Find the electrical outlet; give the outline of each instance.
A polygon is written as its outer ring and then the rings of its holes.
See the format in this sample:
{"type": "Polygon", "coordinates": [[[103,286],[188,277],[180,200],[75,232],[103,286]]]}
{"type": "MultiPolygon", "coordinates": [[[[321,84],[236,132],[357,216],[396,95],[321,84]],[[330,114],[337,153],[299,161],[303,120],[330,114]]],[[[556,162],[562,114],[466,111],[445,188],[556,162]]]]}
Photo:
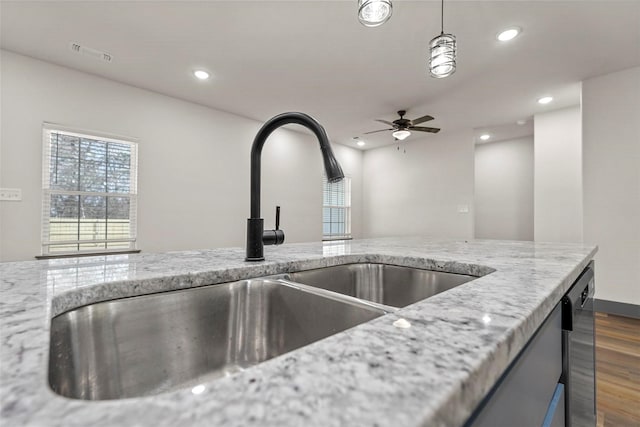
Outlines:
{"type": "Polygon", "coordinates": [[[0,201],[21,201],[22,199],[22,194],[21,189],[17,188],[0,188],[0,201]]]}

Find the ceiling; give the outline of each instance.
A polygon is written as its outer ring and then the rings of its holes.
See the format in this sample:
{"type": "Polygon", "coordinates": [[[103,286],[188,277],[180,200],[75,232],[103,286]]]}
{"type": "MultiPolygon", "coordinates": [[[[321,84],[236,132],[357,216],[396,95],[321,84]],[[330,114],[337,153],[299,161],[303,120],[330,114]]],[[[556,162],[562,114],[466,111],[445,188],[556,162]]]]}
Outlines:
{"type": "MultiPolygon", "coordinates": [[[[398,109],[406,109],[408,119],[429,114],[437,119],[423,125],[440,127],[446,132],[463,128],[486,130],[532,117],[535,113],[579,104],[580,80],[640,65],[640,1],[445,1],[445,31],[456,34],[458,41],[458,70],[446,79],[432,79],[425,68],[428,41],[440,32],[440,1],[394,1],[394,16],[383,26],[366,29],[356,19],[357,0],[319,1],[43,1],[1,1],[1,47],[12,51],[264,122],[279,112],[296,110],[310,113],[323,124],[334,142],[355,146],[353,136],[359,136],[367,142],[365,149],[393,143],[391,132],[363,136],[364,132],[385,128],[372,119],[394,120],[398,109]],[[111,64],[76,54],[69,47],[71,41],[110,53],[113,57],[111,64]],[[497,42],[496,33],[513,25],[523,28],[522,35],[507,43],[497,42]],[[208,82],[197,82],[191,74],[194,68],[204,68],[214,75],[208,82]],[[545,106],[537,105],[536,98],[550,93],[555,101],[545,106]]],[[[409,139],[429,140],[434,135],[414,133],[409,139]]]]}
{"type": "Polygon", "coordinates": [[[534,124],[532,119],[528,120],[522,119],[517,121],[500,125],[486,126],[474,129],[474,140],[475,144],[483,144],[521,138],[534,135],[534,124]],[[482,140],[481,136],[486,134],[491,137],[487,140],[482,140]]]}

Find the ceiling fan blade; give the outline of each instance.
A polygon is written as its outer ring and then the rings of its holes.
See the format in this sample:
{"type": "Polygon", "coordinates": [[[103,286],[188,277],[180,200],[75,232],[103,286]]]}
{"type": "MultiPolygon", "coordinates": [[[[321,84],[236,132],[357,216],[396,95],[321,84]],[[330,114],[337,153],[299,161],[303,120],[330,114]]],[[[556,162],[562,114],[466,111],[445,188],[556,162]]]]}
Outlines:
{"type": "Polygon", "coordinates": [[[391,128],[389,129],[384,129],[373,131],[363,133],[365,134],[370,134],[380,132],[393,130],[395,129],[391,128]]]}
{"type": "Polygon", "coordinates": [[[429,115],[426,115],[419,118],[412,120],[412,122],[414,125],[428,121],[435,119],[433,117],[429,115]]]}
{"type": "Polygon", "coordinates": [[[394,126],[394,123],[393,123],[389,121],[378,119],[377,119],[374,121],[380,122],[386,124],[390,126],[394,126]]]}
{"type": "Polygon", "coordinates": [[[414,130],[417,131],[435,133],[437,133],[441,130],[438,128],[426,127],[416,126],[412,126],[407,129],[414,131],[414,130]]]}

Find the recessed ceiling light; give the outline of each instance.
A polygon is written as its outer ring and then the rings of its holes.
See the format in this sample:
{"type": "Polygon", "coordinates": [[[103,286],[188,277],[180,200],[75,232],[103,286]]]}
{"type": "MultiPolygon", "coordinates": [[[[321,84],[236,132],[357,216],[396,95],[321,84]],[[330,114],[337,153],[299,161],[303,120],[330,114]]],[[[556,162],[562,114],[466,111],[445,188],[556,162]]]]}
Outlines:
{"type": "Polygon", "coordinates": [[[480,137],[480,139],[484,141],[489,140],[491,136],[488,134],[482,134],[480,137]]]}
{"type": "Polygon", "coordinates": [[[197,385],[192,388],[192,393],[198,395],[198,394],[202,394],[206,389],[205,385],[201,384],[199,385],[197,385]]]}
{"type": "Polygon", "coordinates": [[[497,35],[497,39],[502,42],[511,40],[518,36],[521,31],[521,29],[517,27],[513,27],[505,30],[501,32],[497,35]]]}
{"type": "Polygon", "coordinates": [[[202,70],[195,70],[193,73],[193,74],[197,79],[202,80],[206,80],[210,78],[210,73],[206,71],[202,70]]]}
{"type": "Polygon", "coordinates": [[[357,136],[352,138],[353,142],[359,146],[364,146],[365,144],[365,142],[358,137],[357,136]]]}
{"type": "Polygon", "coordinates": [[[540,98],[536,101],[540,104],[547,104],[553,101],[553,97],[549,96],[545,96],[540,98]]]}

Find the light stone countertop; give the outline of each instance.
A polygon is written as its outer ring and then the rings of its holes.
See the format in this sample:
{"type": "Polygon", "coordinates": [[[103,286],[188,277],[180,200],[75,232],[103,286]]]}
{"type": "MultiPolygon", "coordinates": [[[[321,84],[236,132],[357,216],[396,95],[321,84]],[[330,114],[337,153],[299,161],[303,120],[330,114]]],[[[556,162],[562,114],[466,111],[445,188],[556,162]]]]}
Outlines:
{"type": "Polygon", "coordinates": [[[0,263],[0,396],[1,402],[0,425],[9,426],[283,426],[461,426],[596,253],[597,247],[589,245],[477,240],[443,240],[411,237],[357,240],[334,243],[287,244],[277,247],[265,247],[265,262],[244,263],[244,249],[236,248],[0,263]],[[116,298],[205,285],[353,262],[378,262],[482,276],[476,280],[230,376],[207,382],[205,392],[195,395],[188,389],[147,397],[105,401],[85,401],[63,398],[53,393],[47,385],[47,372],[50,318],[82,305],[116,298]],[[397,329],[391,324],[401,317],[413,324],[409,329],[397,329]]]}

